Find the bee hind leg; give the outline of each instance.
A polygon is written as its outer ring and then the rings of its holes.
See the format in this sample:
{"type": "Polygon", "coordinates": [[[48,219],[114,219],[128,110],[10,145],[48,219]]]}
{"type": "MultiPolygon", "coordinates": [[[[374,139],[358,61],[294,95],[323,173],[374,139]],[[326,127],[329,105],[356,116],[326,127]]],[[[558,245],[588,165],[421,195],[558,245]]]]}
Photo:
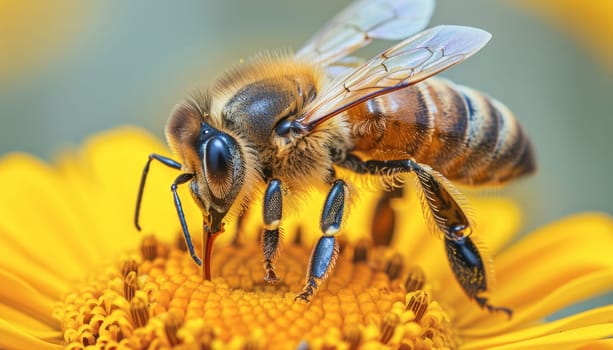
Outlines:
{"type": "Polygon", "coordinates": [[[480,294],[487,292],[489,288],[485,264],[479,249],[470,235],[472,231],[469,220],[460,205],[445,186],[443,177],[425,165],[415,164],[414,169],[423,192],[424,210],[429,210],[435,224],[444,236],[444,243],[448,261],[456,279],[466,294],[480,306],[491,312],[503,312],[510,318],[513,311],[505,307],[497,307],[488,303],[488,299],[480,294]]]}
{"type": "Polygon", "coordinates": [[[463,237],[452,239],[445,237],[445,247],[449,263],[454,274],[457,280],[467,295],[473,299],[480,307],[485,308],[491,312],[504,312],[510,319],[512,315],[512,310],[505,307],[494,306],[488,302],[488,298],[479,294],[487,291],[488,287],[485,272],[486,270],[482,258],[476,245],[468,235],[463,237]]]}
{"type": "Polygon", "coordinates": [[[397,160],[370,160],[364,161],[355,155],[349,153],[345,159],[337,164],[357,173],[364,174],[382,175],[390,171],[405,172],[412,172],[416,174],[420,185],[423,191],[424,210],[429,212],[436,226],[443,234],[448,261],[456,279],[466,294],[480,306],[492,312],[502,312],[511,318],[512,310],[505,307],[499,307],[489,304],[488,299],[480,294],[487,292],[488,284],[485,265],[482,257],[476,245],[470,236],[471,230],[470,223],[462,208],[445,186],[445,181],[444,177],[425,165],[417,163],[411,159],[397,160]]]}
{"type": "Polygon", "coordinates": [[[334,182],[327,196],[322,213],[320,224],[322,235],[317,242],[312,252],[306,278],[305,285],[301,293],[296,296],[296,300],[302,300],[309,302],[314,294],[333,269],[339,250],[339,246],[335,236],[339,232],[343,218],[344,208],[348,194],[348,189],[346,184],[343,180],[337,179],[334,182]]]}

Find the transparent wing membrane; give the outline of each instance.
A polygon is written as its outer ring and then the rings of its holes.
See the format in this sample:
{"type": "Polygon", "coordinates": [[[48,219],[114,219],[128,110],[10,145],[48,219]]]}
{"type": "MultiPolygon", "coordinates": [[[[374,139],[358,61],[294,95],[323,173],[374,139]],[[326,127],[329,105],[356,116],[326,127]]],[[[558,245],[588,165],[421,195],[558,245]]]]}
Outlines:
{"type": "Polygon", "coordinates": [[[482,48],[489,40],[491,35],[485,31],[475,28],[460,26],[438,26],[425,31],[406,40],[377,55],[352,73],[344,75],[342,79],[338,79],[328,86],[305,110],[303,116],[297,120],[307,129],[311,129],[316,125],[360,103],[380,95],[400,89],[419,82],[448,68],[463,61],[482,48]]]}
{"type": "Polygon", "coordinates": [[[335,17],[322,29],[312,37],[296,55],[301,58],[307,58],[325,66],[368,44],[374,39],[401,40],[425,28],[429,21],[434,8],[434,0],[359,0],[347,7],[335,17]]]}

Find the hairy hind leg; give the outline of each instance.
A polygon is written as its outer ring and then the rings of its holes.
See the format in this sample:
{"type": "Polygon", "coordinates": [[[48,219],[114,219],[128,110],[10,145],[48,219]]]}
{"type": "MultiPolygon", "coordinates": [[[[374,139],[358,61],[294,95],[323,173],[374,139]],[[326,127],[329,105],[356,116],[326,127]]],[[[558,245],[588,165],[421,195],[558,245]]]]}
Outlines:
{"type": "Polygon", "coordinates": [[[417,163],[411,159],[382,161],[378,160],[364,161],[350,153],[340,165],[358,173],[380,175],[390,171],[405,172],[412,172],[416,174],[423,192],[425,210],[428,210],[436,226],[443,234],[449,264],[458,282],[466,294],[481,306],[491,311],[500,311],[506,313],[510,318],[512,311],[508,308],[494,306],[488,303],[488,299],[480,295],[488,290],[485,265],[478,249],[470,236],[471,230],[470,223],[464,211],[445,186],[443,176],[437,173],[427,166],[417,163]]]}

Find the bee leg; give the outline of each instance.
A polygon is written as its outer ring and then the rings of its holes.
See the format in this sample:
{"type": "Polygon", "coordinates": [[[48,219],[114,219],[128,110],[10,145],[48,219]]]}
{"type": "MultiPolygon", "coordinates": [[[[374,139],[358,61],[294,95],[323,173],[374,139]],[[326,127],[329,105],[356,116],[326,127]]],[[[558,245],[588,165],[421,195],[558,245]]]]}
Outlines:
{"type": "Polygon", "coordinates": [[[264,197],[263,214],[264,226],[265,224],[262,240],[264,259],[265,281],[272,284],[276,283],[279,279],[275,273],[274,264],[276,258],[279,250],[279,228],[282,215],[282,193],[280,180],[273,179],[269,181],[264,197]]]}
{"type": "Polygon", "coordinates": [[[458,282],[468,296],[476,301],[481,307],[485,307],[490,311],[500,311],[511,317],[512,311],[505,307],[497,307],[488,303],[488,299],[480,295],[488,290],[485,265],[478,248],[470,236],[471,231],[470,222],[461,207],[429,167],[415,164],[414,171],[424,192],[424,197],[435,223],[443,233],[446,252],[450,266],[458,282]]]}
{"type": "Polygon", "coordinates": [[[365,174],[382,175],[389,171],[408,172],[414,172],[417,176],[424,193],[424,199],[437,226],[444,235],[445,246],[450,266],[458,282],[466,294],[481,306],[486,308],[490,311],[500,311],[505,313],[510,317],[513,311],[507,308],[494,306],[488,303],[488,299],[480,295],[488,290],[485,265],[477,247],[470,237],[471,229],[469,220],[461,207],[429,167],[417,163],[410,159],[402,160],[370,160],[364,161],[352,154],[347,154],[346,158],[337,164],[355,172],[365,174]]]}
{"type": "Polygon", "coordinates": [[[464,212],[460,206],[449,192],[437,178],[429,167],[419,164],[410,159],[400,160],[370,160],[364,161],[352,154],[348,154],[345,160],[339,164],[355,172],[363,174],[383,175],[391,171],[396,172],[414,172],[417,176],[420,184],[424,191],[426,202],[433,216],[435,222],[438,227],[444,234],[446,238],[453,239],[460,238],[471,233],[469,221],[464,212]]]}
{"type": "Polygon", "coordinates": [[[319,286],[326,278],[332,269],[338,255],[339,247],[335,236],[340,229],[343,217],[344,208],[348,193],[347,185],[343,180],[337,179],[334,182],[327,196],[322,213],[320,224],[320,228],[322,232],[322,237],[320,237],[313,250],[310,258],[305,285],[301,293],[297,295],[296,300],[302,300],[309,302],[311,298],[319,286]]]}
{"type": "Polygon", "coordinates": [[[345,168],[359,174],[383,175],[387,172],[391,171],[404,172],[413,172],[418,165],[412,159],[390,160],[368,160],[364,161],[354,154],[348,153],[342,161],[335,163],[337,165],[345,168]]]}
{"type": "Polygon", "coordinates": [[[393,199],[403,197],[404,193],[403,188],[399,187],[383,192],[375,206],[374,215],[377,219],[372,221],[370,231],[374,246],[389,246],[391,243],[394,235],[396,224],[396,215],[391,203],[393,199]]]}
{"type": "MultiPolygon", "coordinates": [[[[177,193],[177,186],[191,180],[195,175],[186,173],[178,176],[170,187],[173,194],[174,203],[181,223],[186,244],[192,258],[199,266],[202,265],[201,259],[196,255],[187,226],[181,203],[177,193]]],[[[156,160],[169,167],[179,170],[182,168],[182,165],[176,161],[158,154],[150,154],[142,174],[137,197],[134,221],[136,227],[140,232],[139,218],[140,210],[146,179],[149,171],[150,165],[153,160],[156,160]]]]}
{"type": "Polygon", "coordinates": [[[485,267],[481,256],[476,245],[468,235],[463,237],[451,239],[447,237],[444,238],[447,256],[451,267],[457,280],[467,295],[476,301],[481,308],[486,308],[491,312],[504,312],[510,319],[512,315],[512,310],[505,307],[494,306],[488,303],[488,298],[481,296],[480,294],[487,291],[487,280],[485,274],[485,267]]]}
{"type": "MultiPolygon", "coordinates": [[[[171,190],[173,194],[174,203],[177,211],[182,228],[186,244],[192,258],[197,265],[200,266],[202,265],[202,261],[195,252],[185,218],[181,202],[177,192],[177,186],[186,182],[190,180],[194,177],[194,174],[189,174],[185,173],[187,174],[182,174],[177,177],[171,186],[171,190]]],[[[210,273],[206,276],[205,276],[207,280],[210,279],[210,273]]]]}
{"type": "Polygon", "coordinates": [[[136,204],[134,220],[135,227],[140,231],[141,229],[139,222],[140,209],[144,190],[146,180],[152,160],[158,160],[163,164],[169,167],[179,170],[182,168],[181,164],[169,158],[162,156],[158,154],[150,154],[147,162],[143,170],[139,187],[136,204]]]}

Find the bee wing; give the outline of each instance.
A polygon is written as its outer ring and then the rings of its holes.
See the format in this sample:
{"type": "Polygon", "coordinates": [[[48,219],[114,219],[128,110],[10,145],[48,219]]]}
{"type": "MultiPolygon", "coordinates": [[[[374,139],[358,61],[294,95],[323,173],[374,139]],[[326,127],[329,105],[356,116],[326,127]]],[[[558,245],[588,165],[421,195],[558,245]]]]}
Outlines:
{"type": "Polygon", "coordinates": [[[359,57],[353,56],[346,56],[325,67],[324,71],[330,82],[338,79],[342,79],[343,77],[347,76],[360,67],[367,61],[359,57]]]}
{"type": "Polygon", "coordinates": [[[450,67],[461,62],[475,53],[487,43],[491,36],[488,32],[476,28],[446,25],[432,28],[401,42],[373,58],[351,73],[344,75],[334,81],[319,94],[313,102],[306,106],[303,115],[296,120],[307,130],[311,130],[314,126],[358,104],[373,98],[417,83],[450,67]]]}
{"type": "Polygon", "coordinates": [[[297,53],[297,57],[308,59],[324,66],[329,64],[368,44],[374,39],[401,40],[425,28],[429,21],[434,8],[434,0],[358,0],[343,10],[336,16],[322,29],[311,38],[297,53]]]}

